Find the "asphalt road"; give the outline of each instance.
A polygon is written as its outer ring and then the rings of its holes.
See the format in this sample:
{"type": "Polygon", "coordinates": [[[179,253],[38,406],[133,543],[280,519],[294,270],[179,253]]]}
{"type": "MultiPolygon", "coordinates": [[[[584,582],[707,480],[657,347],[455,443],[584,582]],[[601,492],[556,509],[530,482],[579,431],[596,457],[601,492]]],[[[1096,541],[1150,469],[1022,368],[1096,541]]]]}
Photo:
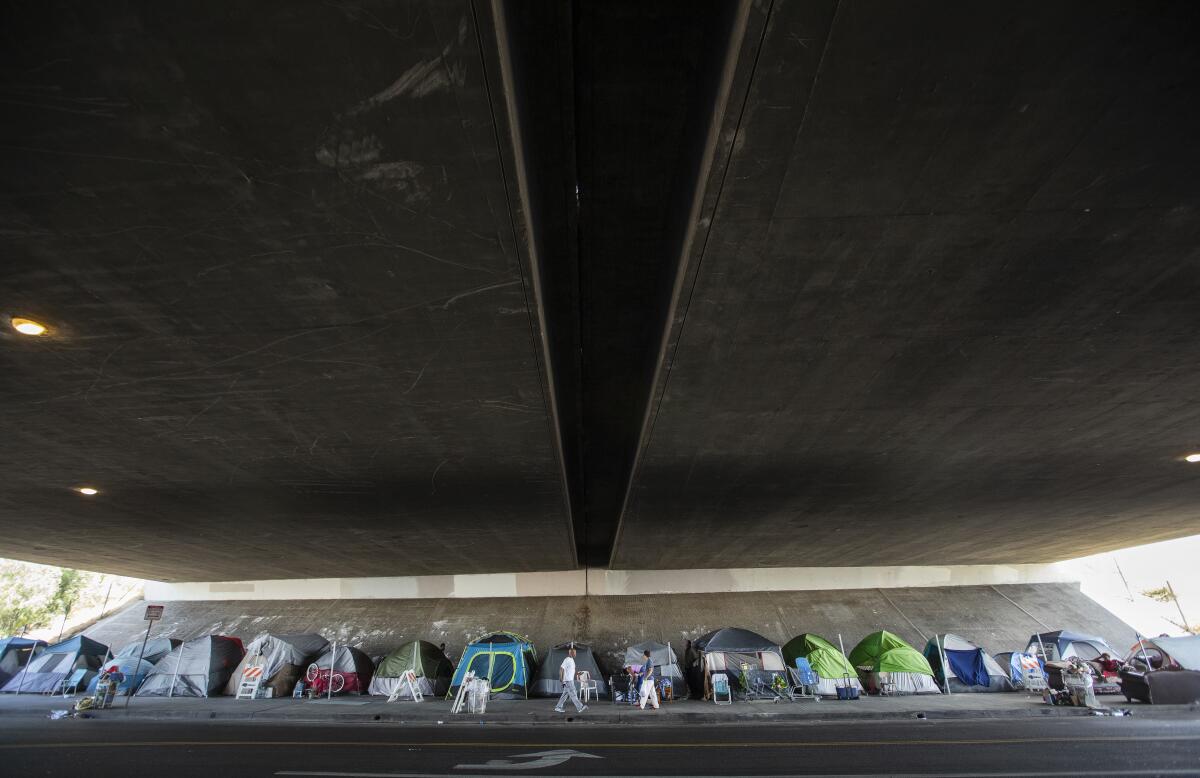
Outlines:
{"type": "Polygon", "coordinates": [[[228,778],[247,776],[409,777],[433,775],[971,775],[1200,775],[1200,720],[1140,720],[1132,718],[1058,718],[1043,720],[980,719],[965,721],[863,722],[838,724],[639,727],[593,725],[526,727],[500,726],[289,725],[203,722],[150,722],[7,719],[0,721],[0,775],[101,776],[198,776],[228,778]]]}

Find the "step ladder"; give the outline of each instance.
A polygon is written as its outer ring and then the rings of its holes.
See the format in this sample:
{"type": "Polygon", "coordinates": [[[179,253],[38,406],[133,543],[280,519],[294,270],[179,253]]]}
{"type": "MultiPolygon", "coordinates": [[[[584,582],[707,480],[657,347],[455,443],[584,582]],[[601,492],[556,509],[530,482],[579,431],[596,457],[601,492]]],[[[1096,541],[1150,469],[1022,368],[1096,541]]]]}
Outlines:
{"type": "Polygon", "coordinates": [[[243,669],[242,676],[237,689],[236,699],[252,699],[258,698],[263,678],[263,669],[261,665],[255,664],[247,666],[243,669]]]}
{"type": "Polygon", "coordinates": [[[423,695],[418,685],[414,670],[409,669],[402,674],[400,681],[396,688],[391,692],[387,700],[389,703],[398,701],[402,696],[406,687],[411,697],[414,702],[423,702],[423,695]]]}

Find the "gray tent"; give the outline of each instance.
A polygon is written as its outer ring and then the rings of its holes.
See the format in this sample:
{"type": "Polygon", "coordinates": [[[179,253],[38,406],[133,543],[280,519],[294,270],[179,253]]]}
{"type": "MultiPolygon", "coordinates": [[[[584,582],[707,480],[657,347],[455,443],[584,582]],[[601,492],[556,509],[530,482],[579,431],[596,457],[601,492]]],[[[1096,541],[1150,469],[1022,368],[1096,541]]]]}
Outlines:
{"type": "Polygon", "coordinates": [[[263,668],[262,687],[272,686],[276,697],[290,696],[297,681],[301,679],[310,663],[329,648],[329,641],[317,634],[302,634],[280,635],[264,633],[250,643],[241,662],[230,676],[223,693],[227,695],[236,695],[243,671],[248,665],[255,663],[263,668]]]}
{"type": "Polygon", "coordinates": [[[224,636],[205,636],[188,641],[177,647],[159,661],[137,692],[135,696],[208,697],[218,693],[225,685],[244,654],[241,639],[224,636]]]}
{"type": "Polygon", "coordinates": [[[651,661],[655,668],[656,677],[668,679],[672,680],[672,696],[676,699],[685,699],[688,695],[688,684],[678,662],[676,654],[669,645],[651,641],[647,641],[629,646],[626,650],[623,664],[624,668],[639,667],[644,663],[644,651],[651,650],[651,661]]]}
{"type": "Polygon", "coordinates": [[[597,696],[607,696],[609,687],[606,679],[598,665],[591,647],[585,644],[568,642],[555,646],[548,651],[540,667],[538,676],[532,688],[532,696],[557,698],[562,693],[562,686],[559,680],[559,669],[571,646],[576,649],[576,672],[588,672],[592,680],[597,682],[597,696]]]}
{"type": "MultiPolygon", "coordinates": [[[[141,659],[145,662],[155,664],[183,642],[177,639],[160,637],[146,641],[144,651],[142,651],[142,640],[137,640],[125,645],[112,656],[112,660],[119,660],[128,659],[136,661],[141,653],[141,659]]],[[[104,664],[109,667],[111,662],[104,664]]]]}

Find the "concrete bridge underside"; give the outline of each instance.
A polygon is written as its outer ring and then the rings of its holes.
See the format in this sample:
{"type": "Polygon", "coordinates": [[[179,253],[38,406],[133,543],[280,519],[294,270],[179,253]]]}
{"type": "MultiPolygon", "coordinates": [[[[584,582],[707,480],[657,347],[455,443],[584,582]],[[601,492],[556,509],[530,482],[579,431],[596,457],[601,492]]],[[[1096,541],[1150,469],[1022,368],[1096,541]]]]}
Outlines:
{"type": "Polygon", "coordinates": [[[1191,3],[874,3],[855,0],[691,3],[496,0],[197,3],[23,4],[6,8],[0,37],[0,555],[177,581],[449,574],[506,571],[1024,563],[1041,562],[1199,532],[1200,467],[1182,459],[1200,448],[1200,305],[1200,8],[1191,3]],[[28,338],[7,327],[12,316],[45,323],[47,334],[28,338]]]}

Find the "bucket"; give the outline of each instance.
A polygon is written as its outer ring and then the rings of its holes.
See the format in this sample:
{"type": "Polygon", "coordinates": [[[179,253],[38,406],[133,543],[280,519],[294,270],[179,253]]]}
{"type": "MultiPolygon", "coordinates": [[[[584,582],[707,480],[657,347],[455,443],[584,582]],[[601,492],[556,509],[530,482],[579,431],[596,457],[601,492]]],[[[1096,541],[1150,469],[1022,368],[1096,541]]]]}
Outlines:
{"type": "Polygon", "coordinates": [[[859,699],[859,691],[851,682],[849,674],[843,674],[844,685],[837,686],[836,690],[837,700],[855,700],[859,699]]]}

